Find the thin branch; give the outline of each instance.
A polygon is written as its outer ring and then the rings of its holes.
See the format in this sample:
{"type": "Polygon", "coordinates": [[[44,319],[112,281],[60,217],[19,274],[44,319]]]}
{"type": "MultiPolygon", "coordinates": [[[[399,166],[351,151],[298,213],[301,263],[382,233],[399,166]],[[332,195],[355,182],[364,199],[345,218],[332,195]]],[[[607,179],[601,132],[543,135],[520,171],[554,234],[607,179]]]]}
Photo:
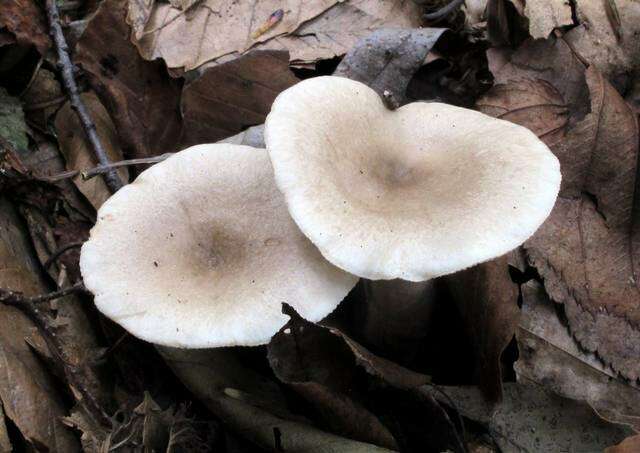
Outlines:
{"type": "MultiPolygon", "coordinates": [[[[100,165],[107,165],[111,163],[97,133],[96,127],[88,112],[88,111],[81,98],[74,76],[74,66],[69,55],[69,49],[61,27],[58,8],[56,0],[46,0],[46,7],[50,28],[50,32],[56,47],[59,61],[58,65],[61,71],[64,86],[69,96],[72,108],[76,113],[97,159],[100,165]]],[[[104,174],[104,179],[110,191],[114,193],[122,187],[122,183],[114,169],[104,174]]]]}
{"type": "Polygon", "coordinates": [[[79,393],[78,403],[84,407],[88,415],[101,425],[110,426],[110,419],[103,410],[100,404],[86,387],[86,377],[84,371],[73,364],[57,334],[56,329],[51,323],[48,316],[37,305],[74,293],[86,292],[85,285],[81,282],[66,288],[46,294],[37,296],[25,296],[20,292],[0,288],[0,303],[17,308],[34,322],[52,354],[60,361],[64,369],[69,385],[79,393]]]}
{"type": "Polygon", "coordinates": [[[105,165],[101,165],[90,169],[82,170],[73,170],[49,176],[38,176],[38,179],[49,182],[55,182],[76,177],[80,174],[83,180],[87,180],[116,168],[120,168],[121,167],[157,163],[167,159],[169,157],[175,153],[166,153],[161,155],[152,157],[123,160],[105,165]]]}
{"type": "Polygon", "coordinates": [[[432,13],[424,14],[423,17],[424,20],[432,22],[437,21],[447,16],[453,12],[463,4],[465,0],[452,0],[451,2],[438,10],[432,13]]]}
{"type": "Polygon", "coordinates": [[[68,287],[47,294],[35,296],[26,296],[20,292],[0,288],[0,303],[7,305],[18,307],[26,304],[35,305],[63,297],[70,294],[87,291],[82,282],[80,282],[68,287]]]}
{"type": "Polygon", "coordinates": [[[82,246],[84,242],[82,240],[77,242],[72,242],[65,245],[61,247],[57,250],[43,263],[43,268],[47,269],[62,255],[66,252],[74,248],[77,248],[82,246]]]}

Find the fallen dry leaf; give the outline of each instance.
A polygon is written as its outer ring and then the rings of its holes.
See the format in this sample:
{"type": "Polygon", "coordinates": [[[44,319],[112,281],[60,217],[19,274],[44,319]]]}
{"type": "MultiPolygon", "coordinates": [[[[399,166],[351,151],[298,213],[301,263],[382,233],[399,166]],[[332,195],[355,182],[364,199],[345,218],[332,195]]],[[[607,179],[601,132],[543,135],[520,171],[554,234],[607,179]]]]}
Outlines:
{"type": "Polygon", "coordinates": [[[185,85],[181,100],[184,128],[181,146],[185,147],[197,144],[214,142],[238,133],[250,126],[263,123],[275,98],[280,92],[299,81],[289,69],[289,59],[287,51],[253,51],[233,61],[206,69],[196,80],[185,85]]]}
{"type": "Polygon", "coordinates": [[[352,396],[357,370],[353,365],[353,356],[351,350],[340,337],[331,335],[326,329],[304,321],[293,310],[286,311],[293,318],[272,339],[268,347],[269,362],[278,379],[289,386],[307,401],[323,424],[337,434],[364,442],[370,443],[391,449],[397,449],[396,441],[389,431],[374,414],[368,410],[352,396]]]}
{"type": "Polygon", "coordinates": [[[382,358],[378,358],[337,329],[313,324],[303,319],[287,305],[284,310],[291,320],[272,339],[268,347],[268,357],[272,368],[279,379],[290,386],[313,406],[323,423],[339,434],[393,448],[397,441],[401,451],[405,451],[409,445],[422,444],[422,448],[430,448],[436,451],[451,449],[462,452],[463,447],[448,416],[432,398],[421,399],[410,391],[429,381],[428,377],[411,371],[382,358]],[[362,370],[368,374],[371,383],[364,386],[368,391],[362,394],[357,383],[362,380],[362,370]],[[416,411],[413,420],[403,420],[409,411],[416,411]],[[389,389],[390,385],[398,390],[389,389]]]}
{"type": "Polygon", "coordinates": [[[51,45],[47,31],[46,19],[44,14],[44,10],[37,4],[28,0],[0,0],[0,29],[4,28],[9,32],[14,35],[18,43],[24,45],[34,45],[40,54],[43,56],[51,45]]]}
{"type": "Polygon", "coordinates": [[[576,3],[577,15],[580,25],[568,31],[563,38],[586,63],[593,65],[613,81],[627,74],[640,68],[640,41],[638,37],[640,30],[640,3],[634,0],[582,0],[576,3]],[[607,7],[608,3],[614,3],[620,20],[619,27],[610,17],[611,6],[607,7]]]}
{"type": "Polygon", "coordinates": [[[405,99],[405,92],[409,82],[415,73],[424,63],[426,57],[446,29],[440,28],[422,28],[420,29],[380,29],[368,35],[357,43],[347,54],[335,71],[334,75],[341,76],[365,83],[381,95],[386,91],[390,92],[398,103],[403,103],[405,99]]]}
{"type": "Polygon", "coordinates": [[[535,384],[529,383],[505,383],[503,403],[496,407],[486,402],[480,390],[475,387],[439,387],[439,391],[427,386],[423,388],[444,405],[454,405],[461,415],[485,425],[503,453],[564,452],[594,452],[601,451],[607,446],[614,444],[628,435],[629,431],[623,427],[607,423],[597,417],[591,408],[586,404],[562,398],[535,384]],[[450,399],[444,398],[441,392],[445,393],[450,399]]]}
{"type": "MultiPolygon", "coordinates": [[[[580,88],[579,63],[567,64],[565,43],[549,39],[547,43],[530,43],[514,54],[511,61],[496,71],[498,81],[509,80],[500,89],[506,95],[496,103],[496,91],[489,95],[492,101],[481,100],[478,104],[484,108],[490,104],[493,113],[497,104],[507,112],[517,110],[520,87],[524,87],[525,104],[530,101],[530,80],[537,75],[554,87],[553,107],[547,106],[544,119],[514,115],[511,119],[538,131],[551,129],[562,120],[553,109],[565,105],[572,114],[563,130],[542,137],[560,160],[563,176],[560,196],[551,215],[525,247],[530,261],[544,278],[546,290],[554,301],[564,304],[572,333],[584,348],[597,352],[600,357],[627,378],[636,379],[640,376],[640,313],[638,281],[638,269],[634,267],[634,258],[640,254],[637,226],[632,219],[638,214],[634,202],[638,147],[638,132],[635,114],[614,89],[593,66],[583,73],[587,81],[580,88]],[[583,100],[583,89],[589,89],[589,103],[583,100]],[[545,48],[549,50],[545,56],[540,52],[545,48]]],[[[536,83],[539,93],[541,83],[536,83]]]]}
{"type": "Polygon", "coordinates": [[[522,315],[517,334],[519,357],[514,366],[519,380],[535,382],[567,398],[587,402],[604,420],[627,425],[640,432],[640,388],[621,377],[599,359],[595,354],[583,350],[571,335],[567,325],[562,322],[554,305],[539,283],[531,281],[522,286],[523,300],[522,315]]]}
{"type": "Polygon", "coordinates": [[[521,14],[529,20],[529,33],[534,39],[543,38],[547,38],[554,29],[559,27],[573,24],[571,6],[569,2],[565,0],[510,0],[521,14]],[[524,8],[521,7],[524,2],[524,8]]]}
{"type": "MultiPolygon", "coordinates": [[[[33,353],[25,341],[25,337],[36,334],[34,325],[17,309],[0,304],[0,360],[3,364],[0,368],[0,397],[5,415],[16,427],[27,442],[35,449],[46,449],[50,451],[80,451],[79,445],[73,433],[60,422],[65,413],[63,399],[55,382],[39,360],[33,353]]],[[[0,287],[22,291],[30,295],[39,294],[47,291],[46,285],[36,277],[38,273],[37,264],[31,254],[31,248],[28,238],[24,235],[21,222],[13,206],[5,199],[0,199],[0,206],[0,287]]]]}
{"type": "Polygon", "coordinates": [[[340,2],[336,0],[321,0],[303,3],[290,1],[284,2],[272,0],[250,4],[228,0],[204,0],[195,4],[186,12],[169,4],[152,1],[145,3],[129,1],[128,20],[134,31],[134,40],[144,58],[150,60],[161,58],[165,60],[169,68],[193,69],[207,62],[218,60],[226,61],[252,49],[289,50],[293,63],[309,63],[343,54],[361,37],[382,26],[418,27],[420,18],[419,7],[412,2],[397,0],[349,0],[340,2]],[[282,20],[258,37],[252,39],[252,34],[278,9],[285,11],[282,20]]]}
{"type": "Polygon", "coordinates": [[[338,453],[347,451],[357,453],[387,453],[391,450],[337,436],[313,427],[300,417],[293,416],[284,405],[284,399],[276,384],[257,373],[238,358],[239,348],[221,348],[201,351],[169,348],[159,348],[160,352],[176,375],[195,396],[227,425],[258,446],[272,452],[290,451],[328,453],[338,453]]]}
{"type": "Polygon", "coordinates": [[[0,401],[0,451],[8,452],[13,450],[7,429],[4,412],[0,401]]]}
{"type": "Polygon", "coordinates": [[[616,445],[605,449],[605,453],[635,453],[640,451],[640,435],[636,435],[628,438],[616,445]]]}
{"type": "Polygon", "coordinates": [[[90,73],[90,79],[95,92],[109,112],[121,140],[123,152],[126,158],[148,157],[178,150],[182,125],[180,115],[179,103],[181,86],[180,81],[171,79],[161,61],[149,62],[142,59],[129,39],[130,30],[125,21],[126,7],[126,0],[108,0],[101,3],[96,13],[90,20],[85,31],[78,43],[75,61],[90,73]]]}
{"type": "Polygon", "coordinates": [[[33,77],[26,90],[21,96],[25,111],[32,125],[39,128],[43,132],[49,132],[49,120],[67,99],[65,94],[54,73],[40,66],[36,73],[33,77]]]}
{"type": "Polygon", "coordinates": [[[490,402],[499,402],[502,398],[502,382],[501,355],[514,336],[520,315],[517,302],[519,293],[518,285],[511,280],[509,269],[510,264],[517,266],[517,251],[489,262],[480,264],[460,272],[447,276],[445,280],[453,295],[467,331],[467,335],[474,347],[475,371],[480,388],[490,402]]]}
{"type": "MultiPolygon", "coordinates": [[[[68,102],[56,113],[55,124],[61,153],[64,157],[67,170],[83,170],[97,166],[98,164],[91,146],[86,138],[76,113],[68,102]]],[[[105,108],[93,93],[85,93],[81,97],[96,127],[97,133],[111,162],[121,161],[123,157],[120,149],[115,128],[105,108]]],[[[85,181],[79,174],[73,179],[74,183],[96,210],[112,195],[102,177],[96,177],[85,181]]],[[[121,181],[126,183],[128,179],[128,171],[126,167],[122,167],[117,171],[121,181]]]]}

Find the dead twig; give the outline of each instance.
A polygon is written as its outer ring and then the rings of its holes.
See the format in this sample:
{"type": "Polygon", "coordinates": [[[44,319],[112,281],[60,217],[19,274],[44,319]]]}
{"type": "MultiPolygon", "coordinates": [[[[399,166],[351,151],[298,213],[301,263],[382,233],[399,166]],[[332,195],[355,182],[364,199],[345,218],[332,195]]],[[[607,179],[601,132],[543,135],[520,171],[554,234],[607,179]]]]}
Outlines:
{"type": "MultiPolygon", "coordinates": [[[[111,163],[97,133],[97,129],[86,108],[80,96],[74,75],[74,66],[69,55],[69,49],[61,27],[58,7],[55,0],[46,0],[46,7],[50,28],[50,33],[54,41],[58,56],[58,65],[62,76],[63,84],[69,96],[72,109],[76,112],[91,146],[100,165],[108,165],[111,163]]],[[[110,191],[114,193],[122,187],[122,183],[114,169],[104,173],[104,179],[110,191]]]]}
{"type": "Polygon", "coordinates": [[[161,155],[145,158],[141,158],[125,160],[98,166],[90,169],[82,170],[73,170],[49,176],[40,176],[37,178],[47,182],[55,182],[72,178],[81,175],[83,180],[88,180],[99,175],[120,167],[157,163],[167,159],[169,157],[175,153],[166,153],[161,155]]]}
{"type": "Polygon", "coordinates": [[[14,306],[19,308],[24,305],[34,305],[60,298],[73,293],[83,292],[87,291],[82,282],[73,285],[67,288],[64,288],[47,294],[35,296],[26,296],[20,292],[0,288],[0,302],[6,305],[14,306]]]}
{"type": "Polygon", "coordinates": [[[62,255],[66,252],[74,248],[77,248],[82,246],[84,242],[82,240],[77,242],[72,242],[65,245],[61,247],[57,250],[43,263],[43,268],[47,269],[62,255]]]}
{"type": "Polygon", "coordinates": [[[73,365],[71,360],[58,336],[56,329],[52,324],[48,316],[37,305],[72,294],[87,291],[81,282],[68,287],[47,294],[35,296],[26,296],[21,292],[0,288],[0,303],[17,308],[34,322],[52,354],[58,359],[63,366],[68,383],[73,390],[79,394],[77,401],[85,410],[87,414],[99,424],[110,427],[111,421],[99,403],[85,385],[87,381],[84,370],[77,366],[73,365]]]}
{"type": "Polygon", "coordinates": [[[432,13],[428,13],[423,15],[423,19],[427,21],[433,22],[442,19],[447,16],[453,12],[463,4],[465,0],[452,0],[451,2],[438,10],[432,13]]]}

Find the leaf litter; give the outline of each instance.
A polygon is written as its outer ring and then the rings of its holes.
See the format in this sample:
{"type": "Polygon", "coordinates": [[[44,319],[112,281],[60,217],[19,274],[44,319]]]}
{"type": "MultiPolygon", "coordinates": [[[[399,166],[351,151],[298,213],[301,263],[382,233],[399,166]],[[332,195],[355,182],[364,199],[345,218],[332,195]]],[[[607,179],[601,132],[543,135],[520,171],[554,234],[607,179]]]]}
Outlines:
{"type": "MultiPolygon", "coordinates": [[[[394,108],[409,101],[437,100],[461,104],[527,127],[545,141],[562,163],[563,185],[554,211],[536,235],[512,254],[422,286],[403,282],[388,292],[371,291],[372,281],[357,286],[334,314],[319,324],[309,323],[285,306],[290,321],[266,347],[193,351],[151,347],[131,337],[99,315],[86,294],[72,294],[46,304],[45,317],[35,322],[16,309],[0,305],[2,321],[0,383],[0,449],[66,451],[289,451],[312,452],[401,451],[636,451],[639,431],[640,319],[638,208],[638,112],[630,107],[637,85],[637,3],[630,0],[552,2],[509,0],[470,1],[432,25],[421,17],[448,4],[444,1],[363,0],[247,3],[212,0],[153,2],[106,0],[80,8],[72,2],[61,10],[84,100],[111,161],[144,158],[147,165],[191,144],[220,141],[264,147],[262,124],[276,95],[302,78],[333,73],[369,84],[394,108]],[[403,294],[420,294],[419,303],[397,308],[403,294]],[[86,398],[95,402],[106,417],[96,416],[86,398]]],[[[79,283],[78,251],[95,219],[95,211],[111,194],[100,176],[85,181],[80,174],[98,163],[61,88],[43,7],[16,2],[0,11],[0,177],[4,271],[0,273],[0,287],[37,295],[79,283]],[[77,169],[74,180],[63,175],[77,169]]],[[[120,166],[121,180],[130,181],[144,166],[120,166]]]]}

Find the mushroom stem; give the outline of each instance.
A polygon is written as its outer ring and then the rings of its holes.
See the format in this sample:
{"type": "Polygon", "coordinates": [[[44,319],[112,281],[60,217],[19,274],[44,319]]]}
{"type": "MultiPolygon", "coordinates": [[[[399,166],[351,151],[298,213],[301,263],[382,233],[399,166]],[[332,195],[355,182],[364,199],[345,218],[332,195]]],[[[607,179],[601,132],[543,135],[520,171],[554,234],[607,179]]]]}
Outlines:
{"type": "Polygon", "coordinates": [[[389,353],[399,353],[405,355],[415,349],[417,345],[423,341],[428,330],[426,327],[430,322],[435,305],[435,289],[434,280],[415,282],[395,279],[393,280],[363,280],[366,298],[366,304],[362,307],[364,320],[362,333],[367,342],[389,353]]]}

